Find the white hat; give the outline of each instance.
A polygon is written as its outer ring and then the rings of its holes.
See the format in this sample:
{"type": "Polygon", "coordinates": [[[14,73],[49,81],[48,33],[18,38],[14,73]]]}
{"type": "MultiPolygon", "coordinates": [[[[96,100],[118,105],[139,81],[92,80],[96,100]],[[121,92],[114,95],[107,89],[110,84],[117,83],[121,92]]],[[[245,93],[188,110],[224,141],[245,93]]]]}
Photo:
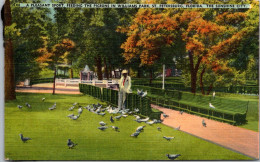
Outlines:
{"type": "Polygon", "coordinates": [[[127,73],[129,72],[127,70],[123,70],[122,73],[122,74],[127,73]]]}

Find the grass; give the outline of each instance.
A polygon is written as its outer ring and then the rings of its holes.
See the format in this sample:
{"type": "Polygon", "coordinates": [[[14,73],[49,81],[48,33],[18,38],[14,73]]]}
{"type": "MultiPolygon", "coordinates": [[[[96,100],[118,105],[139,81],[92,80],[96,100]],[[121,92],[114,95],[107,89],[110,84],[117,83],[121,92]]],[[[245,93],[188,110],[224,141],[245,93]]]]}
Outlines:
{"type": "MultiPolygon", "coordinates": [[[[129,137],[139,125],[144,125],[133,121],[134,117],[132,116],[115,121],[114,125],[120,127],[120,132],[115,132],[110,128],[104,131],[98,130],[99,122],[103,121],[111,125],[108,114],[103,117],[90,112],[84,109],[81,117],[77,120],[72,120],[66,117],[67,115],[73,113],[67,110],[75,101],[84,106],[98,102],[103,103],[91,97],[82,95],[62,95],[40,94],[18,93],[16,101],[10,101],[5,103],[5,157],[11,160],[167,160],[166,153],[173,154],[180,153],[182,156],[177,160],[253,160],[248,157],[203,140],[182,132],[160,124],[151,126],[147,125],[143,133],[140,134],[138,138],[129,137]],[[73,149],[68,149],[66,144],[68,138],[79,144],[73,149]],[[17,107],[18,104],[24,106],[25,102],[31,103],[32,107],[31,111],[24,107],[20,110],[17,107]],[[19,137],[19,133],[23,133],[25,137],[29,137],[33,139],[25,143],[22,142],[19,137]],[[172,141],[167,141],[162,138],[164,136],[173,136],[176,138],[172,141]],[[57,101],[57,109],[50,111],[47,109],[57,101]],[[156,130],[157,126],[161,127],[162,131],[156,130]],[[40,101],[42,97],[46,98],[45,102],[40,101]]],[[[77,113],[77,108],[72,112],[77,113]]]]}

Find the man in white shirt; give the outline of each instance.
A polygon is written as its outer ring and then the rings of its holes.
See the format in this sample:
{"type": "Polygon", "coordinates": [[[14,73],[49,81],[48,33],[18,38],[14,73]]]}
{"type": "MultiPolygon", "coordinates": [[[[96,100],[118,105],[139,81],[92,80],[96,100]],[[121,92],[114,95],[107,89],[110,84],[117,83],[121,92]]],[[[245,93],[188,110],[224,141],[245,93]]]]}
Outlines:
{"type": "Polygon", "coordinates": [[[127,69],[122,71],[122,76],[119,82],[119,86],[118,101],[118,108],[123,109],[127,108],[126,107],[126,97],[127,93],[132,93],[131,86],[131,77],[127,75],[128,73],[127,69]]]}

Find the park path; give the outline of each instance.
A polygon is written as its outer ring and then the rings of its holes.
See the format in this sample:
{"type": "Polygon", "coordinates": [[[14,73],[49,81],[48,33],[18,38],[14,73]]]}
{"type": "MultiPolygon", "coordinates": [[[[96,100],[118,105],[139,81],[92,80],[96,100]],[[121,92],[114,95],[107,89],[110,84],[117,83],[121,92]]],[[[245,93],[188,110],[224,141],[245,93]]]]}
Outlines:
{"type": "Polygon", "coordinates": [[[198,137],[232,150],[243,154],[251,157],[255,159],[259,159],[259,132],[256,132],[224,123],[197,116],[186,113],[185,112],[181,115],[178,111],[161,107],[156,105],[151,105],[152,107],[161,111],[170,116],[164,119],[163,115],[161,117],[163,120],[163,124],[175,128],[180,126],[180,130],[182,131],[198,137]],[[204,119],[207,124],[207,128],[202,126],[202,119],[204,119]]]}
{"type": "MultiPolygon", "coordinates": [[[[52,90],[52,84],[48,84],[49,83],[45,84],[38,84],[30,86],[16,86],[16,92],[20,92],[33,93],[50,93],[54,92],[52,90]]],[[[55,91],[55,93],[60,94],[80,94],[79,89],[79,87],[72,87],[56,86],[55,91]]]]}

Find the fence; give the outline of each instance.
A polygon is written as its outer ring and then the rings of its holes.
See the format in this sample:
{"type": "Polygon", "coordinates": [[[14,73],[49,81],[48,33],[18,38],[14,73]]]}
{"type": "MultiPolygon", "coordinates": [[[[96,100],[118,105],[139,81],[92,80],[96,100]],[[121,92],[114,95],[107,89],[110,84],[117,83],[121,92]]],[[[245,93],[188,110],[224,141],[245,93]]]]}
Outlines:
{"type": "MultiPolygon", "coordinates": [[[[138,108],[140,112],[139,113],[143,115],[148,116],[151,118],[161,119],[160,118],[161,112],[153,112],[151,108],[150,99],[146,97],[141,97],[138,95],[134,93],[129,93],[131,94],[127,94],[126,101],[126,107],[132,111],[136,108],[138,108]]],[[[92,85],[86,84],[79,84],[80,92],[85,94],[90,95],[94,97],[107,102],[114,106],[117,106],[118,104],[118,91],[111,89],[96,87],[92,85]]]]}

